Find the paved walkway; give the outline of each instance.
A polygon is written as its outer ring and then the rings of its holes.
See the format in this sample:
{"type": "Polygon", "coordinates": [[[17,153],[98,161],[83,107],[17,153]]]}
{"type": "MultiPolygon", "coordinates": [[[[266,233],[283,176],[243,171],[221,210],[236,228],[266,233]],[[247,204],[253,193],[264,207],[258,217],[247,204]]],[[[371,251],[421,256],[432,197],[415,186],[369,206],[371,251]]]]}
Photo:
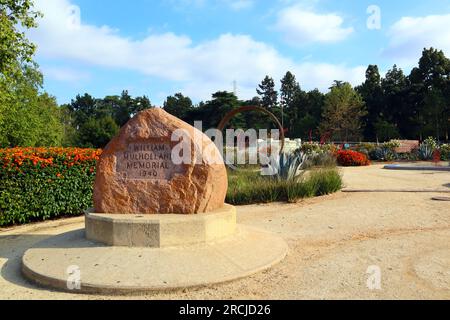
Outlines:
{"type": "MultiPolygon", "coordinates": [[[[240,223],[271,231],[285,238],[290,247],[289,255],[284,261],[270,270],[242,280],[206,288],[169,293],[163,293],[130,298],[154,299],[359,299],[450,299],[450,203],[430,200],[436,196],[450,196],[445,191],[450,191],[450,172],[394,171],[383,170],[381,164],[365,168],[350,168],[342,169],[347,191],[376,191],[372,192],[344,192],[325,197],[307,200],[297,204],[277,204],[238,207],[238,218],[240,223]],[[381,271],[381,290],[369,290],[367,286],[368,271],[381,271]],[[383,192],[388,189],[396,192],[383,192]]],[[[56,292],[36,287],[23,279],[20,273],[20,256],[30,245],[53,235],[80,228],[83,218],[75,218],[0,231],[0,298],[33,299],[113,299],[118,297],[98,296],[85,296],[56,292]]]]}

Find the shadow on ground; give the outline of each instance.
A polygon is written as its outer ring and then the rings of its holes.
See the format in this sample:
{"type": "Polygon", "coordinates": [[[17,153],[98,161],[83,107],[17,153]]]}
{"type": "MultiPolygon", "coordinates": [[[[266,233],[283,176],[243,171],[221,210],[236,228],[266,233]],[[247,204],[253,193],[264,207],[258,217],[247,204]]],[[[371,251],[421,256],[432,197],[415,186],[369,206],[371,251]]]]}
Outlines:
{"type": "Polygon", "coordinates": [[[58,241],[60,240],[70,238],[78,239],[84,236],[84,229],[80,229],[68,232],[58,235],[0,235],[0,258],[7,260],[1,268],[0,274],[3,279],[16,285],[32,289],[48,290],[49,289],[40,288],[29,281],[22,275],[22,256],[29,248],[80,248],[101,246],[101,245],[86,240],[82,242],[74,241],[71,243],[67,243],[67,241],[58,241]],[[60,246],[62,242],[64,245],[60,246]]]}

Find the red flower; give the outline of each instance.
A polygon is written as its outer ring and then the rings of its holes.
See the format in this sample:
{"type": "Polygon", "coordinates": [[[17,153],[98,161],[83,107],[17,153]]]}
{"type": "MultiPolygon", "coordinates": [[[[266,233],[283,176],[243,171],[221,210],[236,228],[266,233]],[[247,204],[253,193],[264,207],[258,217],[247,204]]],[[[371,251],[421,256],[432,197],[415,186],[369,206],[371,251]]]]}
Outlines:
{"type": "Polygon", "coordinates": [[[350,150],[340,150],[336,152],[336,154],[337,160],[339,165],[344,166],[365,166],[370,165],[370,162],[368,158],[365,154],[350,150]]]}

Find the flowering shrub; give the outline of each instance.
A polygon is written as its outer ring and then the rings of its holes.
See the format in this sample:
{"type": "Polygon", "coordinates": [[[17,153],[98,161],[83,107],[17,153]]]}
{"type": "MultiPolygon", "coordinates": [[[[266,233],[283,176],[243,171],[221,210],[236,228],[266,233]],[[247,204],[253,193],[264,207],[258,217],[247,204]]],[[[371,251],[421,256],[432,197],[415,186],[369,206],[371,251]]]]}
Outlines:
{"type": "Polygon", "coordinates": [[[393,151],[401,146],[401,142],[398,140],[391,140],[388,142],[384,142],[382,145],[383,148],[389,149],[393,151]]]}
{"type": "Polygon", "coordinates": [[[366,154],[350,150],[340,150],[335,153],[337,154],[336,155],[337,161],[340,166],[365,166],[370,165],[370,162],[366,154]]]}
{"type": "Polygon", "coordinates": [[[92,205],[92,196],[93,180],[95,176],[95,167],[101,153],[101,150],[72,148],[15,148],[11,149],[0,149],[0,226],[31,222],[69,215],[77,215],[92,205]]]}
{"type": "Polygon", "coordinates": [[[297,150],[297,152],[301,152],[307,154],[307,155],[314,154],[318,154],[331,152],[335,152],[337,149],[336,145],[328,144],[311,143],[307,142],[309,143],[303,143],[299,150],[297,150]]]}

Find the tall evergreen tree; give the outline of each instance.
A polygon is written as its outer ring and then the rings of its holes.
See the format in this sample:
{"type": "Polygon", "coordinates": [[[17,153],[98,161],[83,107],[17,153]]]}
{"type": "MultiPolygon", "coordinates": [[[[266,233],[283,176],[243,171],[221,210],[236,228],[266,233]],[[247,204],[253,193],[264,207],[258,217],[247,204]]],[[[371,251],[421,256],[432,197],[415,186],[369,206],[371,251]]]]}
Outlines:
{"type": "Polygon", "coordinates": [[[413,125],[410,120],[413,116],[413,108],[409,108],[407,104],[407,96],[409,85],[408,80],[401,69],[394,65],[386,74],[386,75],[382,80],[381,85],[383,96],[383,107],[381,110],[381,116],[375,124],[375,129],[377,134],[380,139],[385,140],[396,138],[400,136],[407,138],[414,138],[413,129],[413,125]]]}
{"type": "Polygon", "coordinates": [[[283,109],[288,109],[292,104],[295,98],[295,96],[300,89],[300,85],[296,80],[295,74],[294,76],[290,71],[288,71],[281,81],[281,105],[285,108],[283,109]]]}
{"type": "Polygon", "coordinates": [[[366,79],[364,83],[360,86],[355,89],[363,98],[366,104],[367,111],[368,111],[367,115],[364,119],[365,127],[364,134],[365,138],[369,140],[378,139],[378,136],[376,135],[375,124],[377,121],[381,120],[383,116],[382,112],[384,103],[381,85],[381,77],[379,73],[378,65],[369,65],[366,71],[366,79]]]}
{"type": "Polygon", "coordinates": [[[275,89],[275,83],[272,77],[266,76],[265,78],[256,90],[258,95],[261,96],[261,105],[266,108],[270,109],[277,106],[278,102],[278,93],[275,89]]]}
{"type": "Polygon", "coordinates": [[[282,123],[284,127],[287,122],[288,127],[292,127],[293,121],[295,121],[296,116],[295,115],[295,110],[293,110],[294,102],[299,99],[300,91],[301,91],[299,83],[296,81],[296,77],[289,70],[281,80],[281,88],[280,93],[281,101],[282,123]],[[288,121],[284,121],[286,117],[288,121]]]}
{"type": "Polygon", "coordinates": [[[449,131],[450,101],[448,96],[450,73],[450,59],[447,58],[442,51],[432,48],[428,49],[424,49],[420,58],[418,67],[413,69],[409,77],[411,84],[411,89],[410,96],[415,107],[415,120],[420,127],[420,135],[421,139],[426,135],[435,135],[438,139],[442,137],[448,138],[449,131]]]}

